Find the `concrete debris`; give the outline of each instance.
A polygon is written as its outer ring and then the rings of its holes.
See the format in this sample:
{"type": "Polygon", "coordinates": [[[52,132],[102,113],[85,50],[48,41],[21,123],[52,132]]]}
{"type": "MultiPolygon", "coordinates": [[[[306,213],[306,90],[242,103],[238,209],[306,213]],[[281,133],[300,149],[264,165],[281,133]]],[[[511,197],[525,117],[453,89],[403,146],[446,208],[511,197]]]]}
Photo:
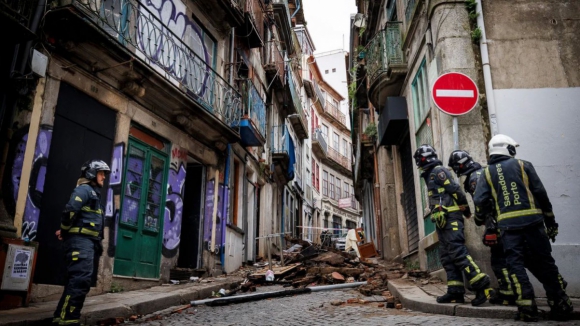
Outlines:
{"type": "Polygon", "coordinates": [[[339,306],[345,303],[342,301],[335,300],[337,301],[332,301],[329,303],[333,306],[339,306]]]}

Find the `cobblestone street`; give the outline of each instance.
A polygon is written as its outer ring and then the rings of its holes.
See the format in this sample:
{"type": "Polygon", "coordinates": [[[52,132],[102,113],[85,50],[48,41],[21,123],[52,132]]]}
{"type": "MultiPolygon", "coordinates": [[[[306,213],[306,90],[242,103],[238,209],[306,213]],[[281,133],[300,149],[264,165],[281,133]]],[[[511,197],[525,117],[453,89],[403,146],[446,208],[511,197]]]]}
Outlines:
{"type": "MultiPolygon", "coordinates": [[[[524,323],[501,319],[453,317],[449,316],[425,314],[402,309],[402,310],[379,308],[379,303],[355,304],[344,304],[340,306],[331,306],[331,302],[336,300],[345,301],[350,298],[356,298],[360,296],[359,292],[352,290],[334,290],[336,291],[319,292],[291,297],[271,299],[219,307],[210,307],[203,305],[190,308],[179,313],[172,313],[176,307],[143,317],[139,321],[128,324],[153,325],[277,325],[283,326],[298,325],[433,325],[500,325],[504,326],[515,325],[525,325],[524,323]],[[161,319],[153,321],[143,321],[154,316],[160,316],[161,319]]],[[[580,321],[566,322],[543,321],[534,325],[580,325],[580,321]]],[[[273,287],[264,287],[261,292],[272,291],[278,289],[273,287]]],[[[367,300],[373,300],[372,296],[367,298],[367,300]]],[[[374,300],[380,300],[380,296],[374,300]]]]}

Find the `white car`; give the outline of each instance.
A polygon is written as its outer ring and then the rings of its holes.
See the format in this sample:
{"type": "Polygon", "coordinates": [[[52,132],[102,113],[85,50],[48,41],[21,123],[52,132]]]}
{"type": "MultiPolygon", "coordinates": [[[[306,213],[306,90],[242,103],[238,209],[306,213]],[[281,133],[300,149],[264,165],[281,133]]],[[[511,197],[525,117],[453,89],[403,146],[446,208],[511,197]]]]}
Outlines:
{"type": "Polygon", "coordinates": [[[346,233],[332,238],[332,240],[336,249],[339,250],[343,251],[345,250],[346,238],[346,233]]]}

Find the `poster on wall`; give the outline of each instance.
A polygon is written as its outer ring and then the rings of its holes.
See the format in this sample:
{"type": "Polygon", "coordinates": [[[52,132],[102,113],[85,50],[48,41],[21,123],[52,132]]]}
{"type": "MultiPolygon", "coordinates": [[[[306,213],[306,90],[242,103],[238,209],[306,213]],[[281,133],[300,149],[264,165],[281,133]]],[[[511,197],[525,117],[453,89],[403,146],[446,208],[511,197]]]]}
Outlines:
{"type": "Polygon", "coordinates": [[[14,256],[13,267],[11,277],[14,278],[26,279],[28,275],[28,271],[30,266],[29,262],[30,262],[31,251],[18,249],[14,256]]]}

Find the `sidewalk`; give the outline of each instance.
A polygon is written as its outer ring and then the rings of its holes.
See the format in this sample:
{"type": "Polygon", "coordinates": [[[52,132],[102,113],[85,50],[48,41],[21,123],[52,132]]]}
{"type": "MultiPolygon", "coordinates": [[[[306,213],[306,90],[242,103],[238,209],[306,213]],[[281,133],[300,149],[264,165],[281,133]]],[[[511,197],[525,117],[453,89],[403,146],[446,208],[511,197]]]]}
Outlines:
{"type": "MultiPolygon", "coordinates": [[[[207,283],[187,283],[176,285],[163,285],[141,290],[105,294],[87,297],[82,312],[81,323],[88,325],[95,325],[99,321],[109,318],[124,317],[126,322],[131,315],[145,315],[174,306],[185,305],[194,300],[209,298],[213,292],[217,292],[222,288],[228,290],[236,287],[244,279],[234,276],[212,278],[213,282],[207,283]]],[[[0,311],[0,326],[31,325],[48,325],[52,319],[52,315],[57,305],[56,301],[32,303],[27,307],[0,311]]]]}
{"type": "MultiPolygon", "coordinates": [[[[442,295],[446,292],[446,285],[441,283],[418,285],[411,281],[406,279],[389,279],[388,284],[389,291],[395,296],[398,296],[404,308],[427,313],[453,316],[483,318],[513,319],[518,309],[514,306],[508,306],[492,305],[487,302],[479,307],[475,307],[471,306],[470,301],[475,297],[472,295],[466,295],[466,304],[440,304],[436,302],[436,297],[442,295]]],[[[576,320],[580,320],[580,299],[571,299],[575,308],[572,319],[576,320]]],[[[537,302],[540,311],[549,312],[549,308],[545,299],[540,298],[537,302]]]]}

